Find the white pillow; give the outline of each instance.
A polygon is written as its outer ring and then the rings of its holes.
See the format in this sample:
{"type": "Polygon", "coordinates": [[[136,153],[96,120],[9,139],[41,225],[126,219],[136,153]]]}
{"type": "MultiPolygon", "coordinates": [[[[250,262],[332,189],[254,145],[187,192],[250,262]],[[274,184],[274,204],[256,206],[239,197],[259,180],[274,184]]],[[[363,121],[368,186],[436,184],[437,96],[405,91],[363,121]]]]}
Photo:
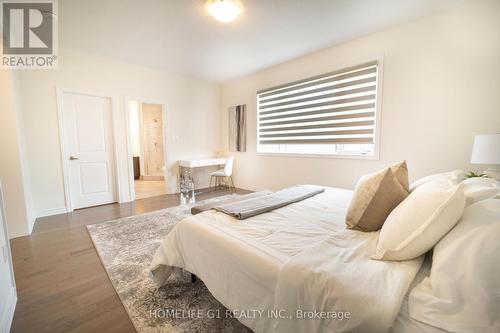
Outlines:
{"type": "Polygon", "coordinates": [[[493,198],[500,194],[500,182],[492,178],[478,177],[472,177],[474,178],[469,178],[463,181],[465,185],[464,190],[466,198],[466,207],[476,202],[487,199],[493,198]]]}
{"type": "Polygon", "coordinates": [[[430,175],[419,179],[412,183],[409,188],[411,193],[418,187],[426,183],[434,181],[441,181],[449,183],[451,185],[456,185],[465,178],[465,171],[457,169],[453,171],[435,174],[430,175]]]}
{"type": "Polygon", "coordinates": [[[467,208],[458,224],[435,246],[433,253],[433,260],[430,276],[426,278],[411,291],[409,298],[410,316],[419,321],[453,332],[500,332],[500,199],[488,199],[474,204],[467,208]]]}
{"type": "Polygon", "coordinates": [[[465,198],[462,184],[451,186],[445,182],[433,181],[421,185],[392,211],[383,225],[379,237],[376,252],[371,258],[381,260],[409,260],[420,256],[428,251],[456,224],[464,209],[465,198]]]}

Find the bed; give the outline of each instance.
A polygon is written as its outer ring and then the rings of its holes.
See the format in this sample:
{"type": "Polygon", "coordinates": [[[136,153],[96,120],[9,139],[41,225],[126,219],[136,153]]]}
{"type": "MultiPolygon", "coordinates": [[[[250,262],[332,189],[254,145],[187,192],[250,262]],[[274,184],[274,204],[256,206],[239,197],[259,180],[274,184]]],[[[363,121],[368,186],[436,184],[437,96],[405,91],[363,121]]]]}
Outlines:
{"type": "Polygon", "coordinates": [[[411,333],[415,332],[424,333],[446,333],[446,331],[411,318],[409,312],[409,295],[411,290],[422,281],[425,277],[429,276],[431,268],[431,261],[432,263],[431,255],[428,255],[425,259],[420,269],[412,282],[408,291],[404,298],[399,312],[390,329],[390,333],[411,333]]]}
{"type": "Polygon", "coordinates": [[[407,315],[407,293],[416,275],[419,279],[428,274],[427,265],[422,266],[423,258],[399,262],[378,261],[369,258],[374,251],[378,237],[378,232],[361,232],[345,229],[344,216],[352,196],[352,191],[334,188],[326,188],[325,192],[300,202],[241,221],[219,212],[209,211],[182,220],[163,241],[152,262],[154,279],[161,284],[180,267],[198,276],[217,299],[229,309],[234,310],[241,322],[256,332],[354,331],[387,332],[410,332],[415,329],[424,329],[428,332],[442,332],[432,327],[416,322],[407,315]],[[329,309],[324,320],[298,319],[296,309],[308,310],[319,309],[329,309]],[[345,318],[346,313],[350,313],[350,319],[345,318]]]}

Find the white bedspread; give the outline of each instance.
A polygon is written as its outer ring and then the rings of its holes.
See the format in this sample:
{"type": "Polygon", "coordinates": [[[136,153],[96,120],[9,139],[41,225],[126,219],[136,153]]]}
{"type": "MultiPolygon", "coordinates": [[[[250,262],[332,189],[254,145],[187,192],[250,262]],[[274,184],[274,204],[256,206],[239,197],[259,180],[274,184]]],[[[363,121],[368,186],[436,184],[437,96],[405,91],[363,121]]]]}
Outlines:
{"type": "Polygon", "coordinates": [[[353,191],[331,188],[327,188],[325,192],[308,199],[271,212],[240,221],[219,212],[210,211],[184,219],[169,234],[162,243],[152,262],[152,269],[160,267],[163,274],[156,275],[156,281],[161,284],[176,267],[184,268],[200,277],[214,296],[230,310],[249,310],[257,316],[237,316],[240,321],[257,332],[272,332],[362,331],[369,327],[370,331],[388,331],[398,311],[403,298],[421,263],[420,259],[400,263],[396,262],[391,263],[371,260],[369,256],[374,252],[378,233],[365,233],[345,229],[344,216],[353,191]],[[300,320],[295,318],[296,309],[323,311],[348,311],[352,314],[350,320],[300,320]],[[285,310],[293,319],[277,319],[268,315],[271,310],[285,310]]]}
{"type": "Polygon", "coordinates": [[[424,278],[429,276],[432,261],[431,256],[428,255],[424,261],[421,268],[412,282],[408,291],[403,300],[400,311],[393,324],[391,328],[390,333],[412,333],[416,332],[421,333],[446,333],[447,331],[438,328],[416,320],[410,317],[409,310],[409,297],[410,291],[424,279],[424,278]]]}
{"type": "Polygon", "coordinates": [[[391,262],[371,260],[369,256],[374,253],[378,233],[364,233],[344,229],[336,232],[322,242],[292,258],[281,270],[275,295],[277,308],[286,309],[289,314],[299,309],[299,315],[305,310],[311,311],[309,316],[324,316],[325,320],[316,320],[296,315],[294,320],[281,320],[277,326],[279,332],[387,332],[398,314],[404,297],[422,262],[422,258],[401,262],[391,262]]]}

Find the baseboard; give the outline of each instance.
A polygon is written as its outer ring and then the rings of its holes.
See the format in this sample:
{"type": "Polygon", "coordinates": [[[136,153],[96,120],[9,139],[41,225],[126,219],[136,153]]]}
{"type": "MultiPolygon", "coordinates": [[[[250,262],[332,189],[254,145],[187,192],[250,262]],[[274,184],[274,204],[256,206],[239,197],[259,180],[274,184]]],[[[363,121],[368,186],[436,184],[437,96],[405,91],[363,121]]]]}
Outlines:
{"type": "Polygon", "coordinates": [[[270,190],[269,188],[265,188],[250,186],[246,186],[242,185],[244,186],[236,186],[237,188],[246,190],[254,192],[270,190]]]}
{"type": "Polygon", "coordinates": [[[28,223],[29,230],[29,234],[31,234],[36,221],[36,217],[30,217],[28,223]]]}
{"type": "Polygon", "coordinates": [[[9,332],[12,324],[13,319],[17,301],[17,296],[15,288],[11,288],[11,289],[7,298],[5,310],[4,308],[3,311],[0,315],[1,315],[0,320],[0,332],[9,332]]]}
{"type": "Polygon", "coordinates": [[[28,235],[31,235],[32,232],[34,227],[35,221],[33,221],[29,220],[28,223],[28,235]]]}
{"type": "Polygon", "coordinates": [[[57,207],[59,208],[54,208],[42,210],[37,212],[36,215],[37,218],[45,217],[48,216],[61,214],[66,213],[68,212],[66,208],[67,207],[57,207]]]}

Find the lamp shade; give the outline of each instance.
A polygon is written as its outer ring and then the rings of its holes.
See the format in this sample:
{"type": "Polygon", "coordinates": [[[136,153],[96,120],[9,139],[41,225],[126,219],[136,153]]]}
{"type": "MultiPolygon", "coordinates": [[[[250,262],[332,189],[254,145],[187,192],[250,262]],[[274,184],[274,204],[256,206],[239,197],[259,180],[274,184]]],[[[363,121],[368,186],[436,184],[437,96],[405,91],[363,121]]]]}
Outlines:
{"type": "Polygon", "coordinates": [[[496,165],[500,165],[500,134],[491,134],[487,135],[475,135],[471,158],[471,163],[475,164],[496,165]]]}

